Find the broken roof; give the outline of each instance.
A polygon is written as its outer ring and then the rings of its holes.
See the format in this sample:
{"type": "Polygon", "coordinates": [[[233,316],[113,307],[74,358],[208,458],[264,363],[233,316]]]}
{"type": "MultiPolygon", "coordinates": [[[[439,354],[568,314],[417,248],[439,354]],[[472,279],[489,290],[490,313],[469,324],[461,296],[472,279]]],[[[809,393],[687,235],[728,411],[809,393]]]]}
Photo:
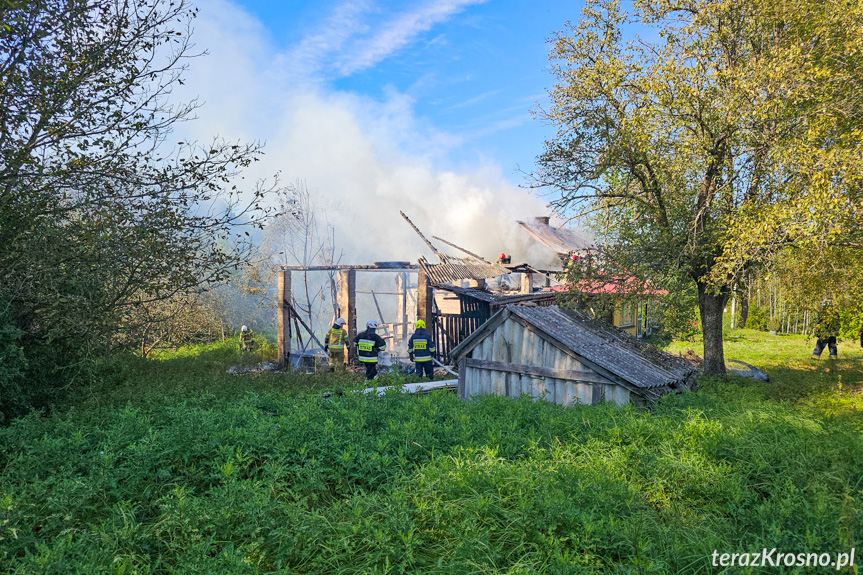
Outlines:
{"type": "MultiPolygon", "coordinates": [[[[464,356],[508,317],[515,316],[561,344],[578,356],[632,385],[645,391],[663,387],[676,387],[685,382],[698,370],[686,361],[646,345],[633,336],[577,311],[561,308],[557,306],[533,307],[518,305],[508,305],[451,351],[451,357],[458,359],[464,356]]],[[[645,395],[656,396],[654,392],[645,395]]]]}
{"type": "Polygon", "coordinates": [[[427,275],[431,284],[436,285],[464,279],[479,280],[500,276],[509,273],[508,269],[498,264],[494,264],[470,258],[460,258],[438,253],[441,264],[431,264],[423,257],[418,258],[418,264],[427,275]]]}
{"type": "Polygon", "coordinates": [[[512,294],[498,293],[472,288],[466,288],[457,286],[443,285],[439,285],[434,288],[465,296],[466,296],[495,305],[501,305],[526,301],[531,301],[548,299],[552,299],[557,296],[557,292],[546,291],[534,292],[530,294],[518,293],[512,294]]]}
{"type": "Polygon", "coordinates": [[[547,218],[539,218],[537,222],[516,221],[532,238],[559,254],[564,255],[574,252],[579,252],[594,248],[594,241],[582,233],[572,228],[563,227],[555,228],[548,223],[547,218]]]}

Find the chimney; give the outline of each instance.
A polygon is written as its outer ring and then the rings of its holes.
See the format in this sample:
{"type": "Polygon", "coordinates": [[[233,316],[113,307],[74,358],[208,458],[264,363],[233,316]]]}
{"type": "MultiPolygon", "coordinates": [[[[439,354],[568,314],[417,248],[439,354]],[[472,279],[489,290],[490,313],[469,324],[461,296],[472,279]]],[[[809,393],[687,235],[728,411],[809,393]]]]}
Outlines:
{"type": "Polygon", "coordinates": [[[535,223],[540,224],[549,225],[550,221],[550,217],[548,216],[540,216],[534,218],[535,223]]]}

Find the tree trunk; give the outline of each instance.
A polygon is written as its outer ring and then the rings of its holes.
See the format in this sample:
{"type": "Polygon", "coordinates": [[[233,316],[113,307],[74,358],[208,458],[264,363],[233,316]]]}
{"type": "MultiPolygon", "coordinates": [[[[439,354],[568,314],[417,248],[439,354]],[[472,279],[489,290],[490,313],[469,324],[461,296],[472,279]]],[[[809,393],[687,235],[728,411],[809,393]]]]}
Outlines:
{"type": "Polygon", "coordinates": [[[718,293],[712,293],[704,282],[697,282],[699,305],[704,347],[704,374],[723,377],[726,375],[724,357],[723,334],[723,311],[729,295],[728,290],[722,290],[718,293]]]}
{"type": "Polygon", "coordinates": [[[748,317],[749,311],[749,286],[747,285],[744,287],[746,288],[739,291],[740,295],[740,318],[738,326],[740,328],[745,328],[748,317]]]}
{"type": "Polygon", "coordinates": [[[740,308],[740,312],[739,327],[743,328],[746,327],[746,323],[748,318],[749,310],[749,301],[748,297],[745,293],[741,298],[740,308]]]}

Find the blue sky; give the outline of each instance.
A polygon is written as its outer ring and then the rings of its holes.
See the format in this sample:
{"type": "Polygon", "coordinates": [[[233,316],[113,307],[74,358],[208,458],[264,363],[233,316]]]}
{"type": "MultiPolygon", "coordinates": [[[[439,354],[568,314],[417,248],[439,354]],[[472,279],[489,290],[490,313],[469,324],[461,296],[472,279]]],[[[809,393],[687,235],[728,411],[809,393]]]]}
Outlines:
{"type": "Polygon", "coordinates": [[[195,0],[200,12],[194,23],[193,42],[208,55],[190,60],[185,83],[174,95],[179,99],[199,98],[198,119],[178,128],[178,139],[206,141],[216,135],[229,140],[264,142],[265,157],[245,171],[246,184],[278,174],[281,184],[305,182],[352,262],[388,259],[413,260],[427,249],[398,215],[402,209],[429,235],[439,235],[492,257],[503,251],[538,262],[515,220],[548,214],[547,199],[521,187],[525,180],[517,170],[530,171],[551,128],[532,118],[530,111],[546,100],[545,91],[553,82],[547,58],[549,36],[579,16],[580,3],[553,2],[540,7],[523,0],[412,0],[405,2],[354,0],[307,2],[260,0],[195,0]]]}
{"type": "Polygon", "coordinates": [[[383,100],[394,92],[409,97],[417,118],[452,136],[457,143],[449,152],[450,168],[464,168],[483,157],[499,163],[504,177],[516,185],[524,180],[515,169],[529,171],[549,129],[531,117],[530,111],[545,100],[545,90],[554,80],[547,70],[548,38],[568,20],[579,19],[580,2],[532,2],[525,0],[376,1],[310,2],[262,0],[239,0],[235,2],[263,24],[273,46],[286,53],[302,53],[316,69],[318,80],[337,90],[383,100]]]}

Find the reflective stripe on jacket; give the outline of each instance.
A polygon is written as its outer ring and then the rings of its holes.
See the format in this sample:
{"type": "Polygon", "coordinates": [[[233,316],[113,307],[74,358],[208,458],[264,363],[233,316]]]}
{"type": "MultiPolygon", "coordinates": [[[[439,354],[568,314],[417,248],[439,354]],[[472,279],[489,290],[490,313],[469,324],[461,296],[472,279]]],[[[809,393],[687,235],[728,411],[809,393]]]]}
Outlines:
{"type": "Polygon", "coordinates": [[[408,352],[414,354],[414,360],[418,362],[431,361],[436,349],[435,345],[429,333],[423,328],[418,328],[408,341],[408,352]]]}
{"type": "Polygon", "coordinates": [[[343,349],[348,336],[347,332],[339,326],[334,325],[331,330],[328,331],[325,337],[325,345],[331,349],[343,349]]]}
{"type": "Polygon", "coordinates": [[[378,360],[378,353],[386,350],[386,345],[384,340],[371,329],[367,330],[356,335],[353,341],[357,346],[358,352],[358,361],[366,363],[376,363],[378,360]]]}

